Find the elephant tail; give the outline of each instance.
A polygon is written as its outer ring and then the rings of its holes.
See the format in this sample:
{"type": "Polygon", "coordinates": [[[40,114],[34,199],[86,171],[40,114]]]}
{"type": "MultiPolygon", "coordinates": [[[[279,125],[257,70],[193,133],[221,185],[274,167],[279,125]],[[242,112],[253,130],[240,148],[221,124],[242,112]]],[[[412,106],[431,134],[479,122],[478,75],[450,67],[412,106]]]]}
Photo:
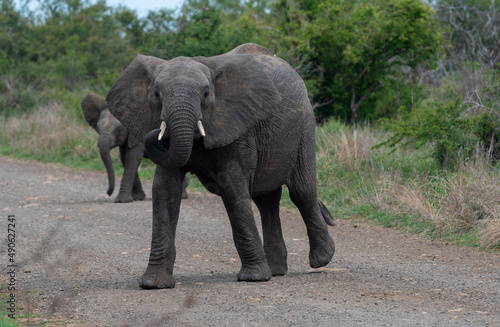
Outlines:
{"type": "Polygon", "coordinates": [[[335,226],[334,219],[332,215],[326,206],[319,200],[318,201],[319,207],[322,215],[326,223],[331,226],[335,226]]]}

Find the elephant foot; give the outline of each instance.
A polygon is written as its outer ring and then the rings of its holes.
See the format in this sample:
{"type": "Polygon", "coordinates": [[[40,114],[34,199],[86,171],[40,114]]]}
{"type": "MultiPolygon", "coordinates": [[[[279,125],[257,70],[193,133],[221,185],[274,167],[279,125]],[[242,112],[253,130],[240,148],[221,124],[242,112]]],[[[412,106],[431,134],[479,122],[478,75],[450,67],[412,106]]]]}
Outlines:
{"type": "Polygon", "coordinates": [[[117,203],[124,203],[133,202],[133,197],[130,195],[127,196],[120,194],[115,198],[114,202],[117,203]]]}
{"type": "Polygon", "coordinates": [[[141,278],[139,286],[143,289],[158,289],[171,288],[175,287],[175,281],[174,277],[170,274],[164,266],[148,266],[145,272],[141,278]]]}
{"type": "Polygon", "coordinates": [[[272,276],[282,276],[287,274],[287,265],[276,265],[269,263],[272,274],[272,276]]]}
{"type": "Polygon", "coordinates": [[[328,264],[331,260],[334,254],[335,250],[335,246],[333,241],[329,235],[328,235],[325,241],[315,245],[311,245],[310,253],[309,258],[311,268],[317,268],[322,267],[328,264]]]}
{"type": "Polygon", "coordinates": [[[188,198],[188,194],[186,190],[184,190],[182,194],[182,198],[181,196],[182,199],[187,199],[188,198]]]}
{"type": "Polygon", "coordinates": [[[237,276],[238,281],[255,282],[260,282],[267,281],[271,279],[272,273],[270,267],[266,263],[257,266],[247,267],[243,267],[240,271],[237,276]]]}
{"type": "Polygon", "coordinates": [[[141,190],[139,191],[133,191],[132,197],[134,201],[141,201],[145,199],[146,197],[145,193],[141,190]]]}
{"type": "Polygon", "coordinates": [[[286,275],[287,273],[287,263],[286,250],[284,254],[285,255],[278,255],[273,252],[267,251],[266,252],[266,257],[267,261],[272,273],[272,276],[279,276],[286,275]]]}

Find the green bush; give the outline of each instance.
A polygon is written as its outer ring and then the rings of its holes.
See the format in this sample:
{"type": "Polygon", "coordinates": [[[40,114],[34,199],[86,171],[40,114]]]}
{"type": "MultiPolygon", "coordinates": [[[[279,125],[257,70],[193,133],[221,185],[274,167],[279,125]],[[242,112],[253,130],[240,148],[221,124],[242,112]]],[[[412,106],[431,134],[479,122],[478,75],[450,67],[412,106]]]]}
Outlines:
{"type": "Polygon", "coordinates": [[[384,119],[380,121],[385,130],[391,133],[385,141],[375,145],[378,147],[383,146],[396,147],[397,145],[418,148],[430,144],[432,148],[432,156],[442,168],[454,168],[457,164],[465,162],[479,154],[487,154],[493,159],[497,159],[499,155],[498,142],[500,138],[499,122],[498,117],[487,112],[472,116],[465,116],[461,101],[458,100],[450,104],[435,103],[427,107],[419,108],[411,111],[404,107],[400,108],[397,119],[384,119]]]}

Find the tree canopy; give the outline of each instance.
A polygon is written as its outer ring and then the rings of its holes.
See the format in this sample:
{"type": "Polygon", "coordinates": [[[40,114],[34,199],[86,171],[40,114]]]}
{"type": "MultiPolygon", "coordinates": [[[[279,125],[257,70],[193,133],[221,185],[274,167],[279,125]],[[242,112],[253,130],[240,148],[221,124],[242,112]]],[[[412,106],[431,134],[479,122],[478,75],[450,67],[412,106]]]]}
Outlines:
{"type": "MultiPolygon", "coordinates": [[[[340,116],[347,115],[352,123],[357,122],[360,109],[370,96],[375,100],[377,96],[376,91],[391,87],[401,73],[408,72],[420,65],[431,67],[436,61],[440,52],[442,35],[436,21],[432,19],[433,10],[425,2],[412,0],[363,0],[352,2],[347,2],[340,0],[321,1],[315,5],[308,16],[313,17],[314,23],[309,23],[309,56],[321,70],[322,77],[318,84],[319,89],[317,99],[322,102],[332,99],[332,105],[326,106],[318,112],[327,116],[333,112],[340,116]]],[[[363,116],[370,115],[365,110],[363,116]]]]}
{"type": "MultiPolygon", "coordinates": [[[[333,0],[185,0],[179,11],[164,9],[149,12],[147,16],[140,18],[135,11],[123,6],[111,7],[103,0],[42,0],[40,12],[31,12],[27,6],[15,7],[12,0],[0,0],[0,81],[0,110],[4,112],[18,106],[11,93],[15,85],[41,90],[48,88],[71,90],[86,86],[105,90],[135,56],[141,53],[168,59],[179,56],[211,56],[227,52],[241,43],[252,42],[261,44],[289,62],[305,80],[318,119],[335,117],[352,122],[394,115],[400,106],[408,106],[419,90],[418,79],[420,72],[433,68],[444,53],[444,36],[450,26],[445,23],[446,12],[439,8],[452,8],[453,0],[434,1],[434,8],[425,0],[361,0],[355,1],[333,0]]],[[[491,2],[484,0],[479,9],[491,13],[491,2]]],[[[451,41],[457,46],[460,42],[457,37],[451,41]]],[[[471,6],[472,0],[463,4],[471,6]]]]}

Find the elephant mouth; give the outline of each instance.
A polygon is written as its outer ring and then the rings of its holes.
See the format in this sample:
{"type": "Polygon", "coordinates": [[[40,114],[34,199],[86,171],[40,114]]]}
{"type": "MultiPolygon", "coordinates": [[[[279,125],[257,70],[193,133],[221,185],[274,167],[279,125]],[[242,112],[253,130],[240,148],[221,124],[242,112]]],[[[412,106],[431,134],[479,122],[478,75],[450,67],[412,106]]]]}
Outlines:
{"type": "Polygon", "coordinates": [[[167,169],[178,169],[184,166],[188,161],[191,154],[194,131],[197,126],[199,132],[202,137],[205,136],[205,131],[201,120],[196,122],[196,127],[187,123],[183,126],[176,121],[173,122],[174,129],[167,128],[167,123],[163,120],[159,129],[154,129],[147,134],[144,139],[144,143],[146,152],[151,161],[167,169]]]}
{"type": "Polygon", "coordinates": [[[157,133],[158,137],[156,138],[151,137],[151,141],[155,140],[156,142],[156,146],[160,148],[158,149],[169,150],[170,148],[170,144],[171,138],[170,140],[170,135],[161,135],[161,131],[161,129],[156,129],[147,134],[156,135],[157,133]],[[160,135],[161,136],[161,140],[160,137],[160,135]]]}
{"type": "Polygon", "coordinates": [[[146,134],[144,140],[145,150],[147,155],[151,161],[160,166],[165,168],[172,169],[177,169],[181,167],[185,163],[172,163],[172,158],[176,158],[178,156],[171,151],[171,140],[170,136],[163,136],[159,141],[159,137],[161,130],[159,129],[155,129],[146,134]]]}
{"type": "MultiPolygon", "coordinates": [[[[162,141],[166,133],[167,125],[165,121],[162,121],[160,127],[158,135],[158,141],[162,141]]],[[[206,134],[203,124],[202,120],[198,120],[196,125],[201,136],[205,138],[206,134]]]]}

